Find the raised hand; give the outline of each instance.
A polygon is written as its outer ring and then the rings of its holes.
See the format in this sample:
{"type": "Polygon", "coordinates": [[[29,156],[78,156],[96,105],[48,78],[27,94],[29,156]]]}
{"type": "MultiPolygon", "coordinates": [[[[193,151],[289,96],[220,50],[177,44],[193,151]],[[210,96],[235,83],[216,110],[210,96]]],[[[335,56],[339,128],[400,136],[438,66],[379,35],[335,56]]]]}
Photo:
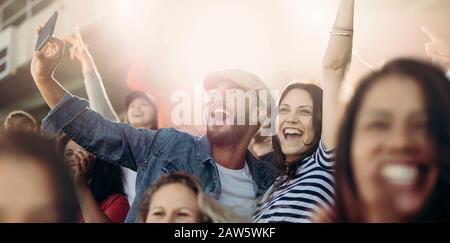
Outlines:
{"type": "MultiPolygon", "coordinates": [[[[45,45],[42,49],[34,52],[31,63],[31,73],[35,81],[46,81],[51,79],[56,69],[59,64],[64,53],[64,48],[65,46],[63,41],[56,38],[52,37],[45,45]]],[[[40,33],[43,27],[39,26],[36,31],[37,35],[40,33]]]]}
{"type": "Polygon", "coordinates": [[[433,62],[441,66],[447,70],[450,70],[450,44],[444,39],[438,36],[427,28],[423,26],[421,27],[422,31],[430,38],[430,42],[426,43],[425,46],[425,50],[427,55],[431,58],[433,62]]]}
{"type": "Polygon", "coordinates": [[[75,185],[82,186],[88,186],[88,180],[87,176],[88,172],[92,166],[92,163],[94,159],[92,155],[91,155],[85,151],[81,150],[76,150],[73,155],[73,161],[70,165],[71,168],[73,173],[73,177],[75,184],[75,185]]]}
{"type": "Polygon", "coordinates": [[[322,136],[322,141],[327,149],[333,149],[336,145],[337,130],[340,113],[339,115],[337,105],[339,101],[339,91],[344,80],[347,71],[351,63],[353,44],[353,37],[355,2],[355,0],[341,0],[333,29],[332,30],[326,53],[323,60],[323,80],[322,84],[323,92],[323,99],[322,136]]]}
{"type": "Polygon", "coordinates": [[[322,208],[312,216],[311,221],[313,223],[337,223],[337,221],[336,216],[332,210],[333,209],[328,209],[322,208]]]}
{"type": "Polygon", "coordinates": [[[84,42],[80,32],[78,28],[76,28],[76,31],[74,37],[68,37],[64,39],[64,40],[72,45],[72,46],[69,51],[70,51],[70,56],[72,60],[77,60],[81,62],[82,63],[87,62],[91,60],[91,56],[87,48],[87,46],[84,42]]]}

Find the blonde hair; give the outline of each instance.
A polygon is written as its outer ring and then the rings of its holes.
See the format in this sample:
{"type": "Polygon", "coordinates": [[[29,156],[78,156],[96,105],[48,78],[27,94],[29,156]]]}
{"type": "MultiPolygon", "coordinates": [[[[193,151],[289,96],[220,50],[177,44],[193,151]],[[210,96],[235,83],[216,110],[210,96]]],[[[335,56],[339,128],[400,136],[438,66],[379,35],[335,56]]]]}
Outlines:
{"type": "Polygon", "coordinates": [[[29,126],[32,130],[37,131],[39,131],[39,127],[36,120],[33,116],[26,112],[24,111],[18,110],[12,112],[8,114],[4,121],[3,125],[5,129],[11,129],[15,130],[20,129],[24,129],[23,125],[24,126],[29,126]]]}
{"type": "Polygon", "coordinates": [[[147,217],[152,197],[161,187],[171,184],[180,184],[185,186],[191,190],[196,196],[199,215],[198,216],[198,223],[239,223],[250,222],[237,216],[228,209],[222,206],[213,198],[203,192],[197,178],[185,172],[175,172],[162,176],[161,178],[145,191],[141,200],[137,218],[137,222],[144,223],[147,217]]]}
{"type": "Polygon", "coordinates": [[[220,205],[218,201],[211,197],[207,195],[202,193],[202,194],[198,196],[198,207],[201,214],[210,222],[202,222],[205,223],[250,223],[251,221],[250,219],[246,219],[235,214],[229,209],[224,207],[220,205]]]}

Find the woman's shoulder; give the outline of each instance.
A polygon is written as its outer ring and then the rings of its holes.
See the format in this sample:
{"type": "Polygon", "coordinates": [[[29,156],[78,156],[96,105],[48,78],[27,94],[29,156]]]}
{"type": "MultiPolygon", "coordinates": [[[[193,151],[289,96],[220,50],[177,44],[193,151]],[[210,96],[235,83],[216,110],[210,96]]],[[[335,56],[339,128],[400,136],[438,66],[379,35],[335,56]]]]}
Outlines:
{"type": "Polygon", "coordinates": [[[124,194],[118,193],[108,195],[100,204],[100,207],[108,207],[112,205],[113,204],[121,204],[130,206],[127,198],[124,194]]]}
{"type": "Polygon", "coordinates": [[[130,209],[130,206],[126,197],[124,194],[117,193],[107,196],[105,199],[100,205],[100,207],[103,212],[112,222],[117,223],[123,223],[130,209]]]}

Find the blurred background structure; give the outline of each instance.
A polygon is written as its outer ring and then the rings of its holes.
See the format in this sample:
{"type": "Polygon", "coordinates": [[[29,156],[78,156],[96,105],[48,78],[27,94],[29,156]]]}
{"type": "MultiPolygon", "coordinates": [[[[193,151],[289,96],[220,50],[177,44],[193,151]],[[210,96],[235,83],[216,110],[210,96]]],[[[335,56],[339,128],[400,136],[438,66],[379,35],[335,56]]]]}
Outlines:
{"type": "MultiPolygon", "coordinates": [[[[0,121],[12,110],[23,109],[40,119],[49,112],[31,78],[29,65],[36,39],[34,32],[37,25],[45,23],[54,10],[59,10],[60,14],[55,33],[56,37],[63,38],[73,34],[77,25],[80,29],[98,67],[114,107],[119,114],[125,111],[123,99],[130,89],[145,87],[169,99],[172,92],[177,89],[185,89],[193,92],[194,82],[200,82],[208,71],[233,67],[245,69],[258,75],[273,89],[280,89],[289,82],[298,79],[310,79],[321,80],[321,61],[324,54],[338,4],[337,0],[0,0],[0,121]]],[[[425,58],[424,45],[428,40],[419,27],[424,25],[443,38],[450,40],[450,0],[365,0],[356,2],[355,35],[355,54],[350,73],[342,95],[344,100],[350,95],[356,80],[370,69],[367,65],[375,67],[394,57],[405,56],[425,58]]],[[[85,97],[80,64],[73,61],[66,55],[55,76],[68,90],[77,95],[85,97]]]]}

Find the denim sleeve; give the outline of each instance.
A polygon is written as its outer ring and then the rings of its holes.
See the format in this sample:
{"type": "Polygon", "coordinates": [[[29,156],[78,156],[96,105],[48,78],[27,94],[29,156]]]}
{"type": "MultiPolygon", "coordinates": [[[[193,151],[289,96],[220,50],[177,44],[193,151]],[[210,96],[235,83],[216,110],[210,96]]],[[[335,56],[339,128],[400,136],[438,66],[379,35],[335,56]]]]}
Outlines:
{"type": "Polygon", "coordinates": [[[62,131],[73,140],[92,154],[97,158],[111,163],[129,168],[136,171],[139,164],[147,158],[150,152],[154,139],[156,135],[156,131],[140,129],[136,129],[126,124],[111,121],[104,118],[99,114],[89,109],[89,103],[85,100],[66,92],[64,96],[55,107],[42,122],[42,130],[44,134],[50,137],[54,137],[58,132],[62,131]]]}

